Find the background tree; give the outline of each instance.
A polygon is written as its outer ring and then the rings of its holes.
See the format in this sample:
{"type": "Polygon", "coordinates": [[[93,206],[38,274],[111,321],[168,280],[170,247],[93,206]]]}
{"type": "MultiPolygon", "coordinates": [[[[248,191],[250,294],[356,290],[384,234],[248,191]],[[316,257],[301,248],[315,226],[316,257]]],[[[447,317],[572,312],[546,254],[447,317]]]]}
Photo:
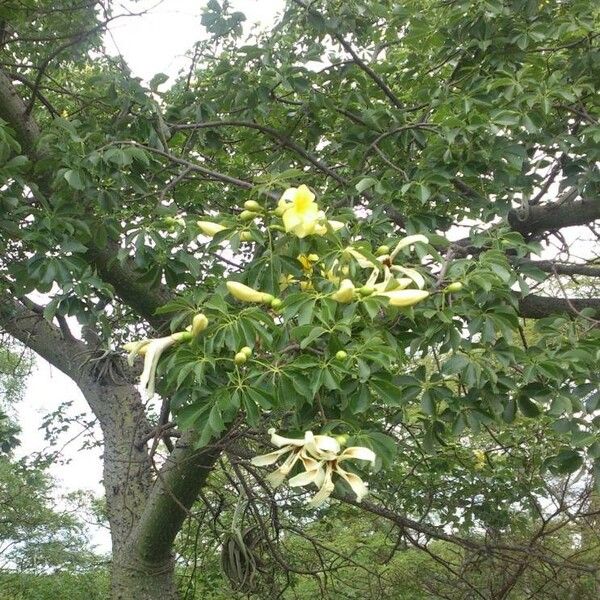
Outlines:
{"type": "MultiPolygon", "coordinates": [[[[594,574],[573,534],[558,552],[547,543],[546,522],[590,519],[589,478],[598,468],[598,310],[594,286],[570,286],[565,278],[598,277],[597,253],[574,243],[569,226],[586,226],[591,235],[598,217],[598,8],[590,1],[368,2],[290,3],[272,30],[242,42],[244,15],[211,0],[202,19],[209,36],[194,47],[191,68],[166,91],[160,73],[145,88],[121,60],[103,56],[101,34],[114,15],[110,2],[45,2],[22,0],[1,6],[0,137],[2,288],[0,322],[5,330],[77,382],[103,431],[107,512],[113,543],[112,584],[113,598],[175,598],[172,544],[199,496],[217,523],[220,496],[208,497],[207,477],[211,470],[249,504],[227,508],[242,541],[234,552],[265,551],[284,573],[303,574],[280,555],[279,506],[298,524],[308,517],[296,498],[307,493],[273,492],[249,459],[264,450],[266,429],[330,431],[377,452],[375,501],[362,501],[360,508],[398,527],[402,539],[431,554],[430,540],[456,545],[455,558],[462,566],[493,556],[508,579],[497,588],[457,571],[474,597],[507,597],[526,570],[551,579],[566,570],[594,574]],[[385,297],[352,295],[348,302],[336,302],[338,277],[363,285],[368,274],[352,249],[373,265],[378,245],[393,248],[406,233],[426,236],[398,265],[415,269],[405,286],[425,286],[430,296],[410,309],[388,310],[385,297]],[[158,363],[159,407],[141,401],[135,374],[115,347],[138,337],[156,338],[185,328],[201,310],[210,322],[204,336],[173,348],[158,363]],[[273,210],[286,187],[310,185],[329,219],[344,222],[343,230],[302,237],[284,232],[273,210]],[[480,434],[490,435],[499,457],[486,482],[474,467],[463,474],[461,464],[480,434]],[[225,295],[224,276],[283,299],[283,306],[246,308],[225,295]],[[429,502],[397,494],[404,482],[423,479],[445,483],[429,502]],[[511,454],[525,433],[544,450],[539,456],[518,458],[532,476],[521,480],[511,454]],[[529,522],[505,545],[498,536],[515,528],[516,505],[537,512],[542,531],[529,522]],[[199,219],[222,226],[209,243],[199,219]],[[499,508],[498,483],[517,481],[510,489],[499,508]],[[569,487],[569,473],[578,473],[587,492],[569,487]],[[539,496],[557,499],[557,513],[537,502],[539,496]],[[232,360],[243,346],[253,347],[252,358],[232,360]],[[446,285],[460,280],[464,290],[449,295],[446,285]],[[252,199],[258,207],[249,217],[241,206],[252,199]],[[574,512],[565,497],[578,490],[574,512]],[[45,294],[43,302],[30,300],[33,291],[45,294]]],[[[457,576],[445,544],[435,559],[457,576]]],[[[342,483],[335,496],[343,502],[357,504],[342,483]]],[[[477,447],[481,471],[490,450],[477,447]]],[[[332,572],[334,562],[303,575],[332,572]]],[[[545,589],[533,586],[526,593],[544,598],[545,589]]],[[[438,581],[428,592],[441,595],[445,587],[438,581]]]]}

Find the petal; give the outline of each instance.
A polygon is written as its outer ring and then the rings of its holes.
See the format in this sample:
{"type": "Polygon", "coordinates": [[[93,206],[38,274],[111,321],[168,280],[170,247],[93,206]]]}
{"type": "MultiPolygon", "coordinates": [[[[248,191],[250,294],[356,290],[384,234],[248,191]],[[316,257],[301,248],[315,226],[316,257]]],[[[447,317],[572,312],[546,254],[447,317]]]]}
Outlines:
{"type": "Polygon", "coordinates": [[[392,288],[395,289],[402,290],[406,288],[412,284],[413,280],[407,277],[403,278],[395,278],[396,287],[392,288]]]}
{"type": "Polygon", "coordinates": [[[392,259],[397,255],[400,250],[415,243],[430,243],[427,237],[421,234],[407,236],[401,240],[400,240],[394,249],[391,254],[392,259]]]}
{"type": "Polygon", "coordinates": [[[407,268],[400,266],[394,266],[393,269],[402,273],[412,280],[416,284],[419,289],[423,289],[425,286],[425,280],[421,274],[417,271],[415,269],[407,268]]]}
{"type": "Polygon", "coordinates": [[[337,454],[340,452],[340,444],[336,439],[329,436],[323,435],[317,435],[313,437],[318,449],[327,452],[331,452],[337,454]]]}
{"type": "Polygon", "coordinates": [[[308,453],[318,460],[332,460],[336,458],[340,450],[339,443],[334,439],[327,436],[313,436],[312,432],[305,432],[305,448],[308,453]]]}
{"type": "Polygon", "coordinates": [[[276,451],[262,455],[255,456],[250,461],[252,465],[257,466],[267,466],[273,464],[283,455],[290,451],[291,447],[287,446],[276,451]]]}
{"type": "Polygon", "coordinates": [[[304,183],[298,187],[293,201],[302,205],[311,204],[314,202],[315,196],[308,187],[304,183]]]}
{"type": "Polygon", "coordinates": [[[282,218],[285,229],[288,233],[292,231],[296,228],[302,224],[302,217],[296,209],[292,207],[286,210],[282,218]]]}
{"type": "Polygon", "coordinates": [[[285,480],[286,474],[281,471],[281,469],[277,469],[277,470],[271,473],[265,478],[268,483],[274,488],[279,487],[283,482],[285,480]]]}
{"type": "Polygon", "coordinates": [[[290,454],[283,464],[281,465],[280,470],[286,477],[290,472],[299,458],[300,453],[297,451],[290,454]]]}
{"type": "Polygon", "coordinates": [[[289,479],[288,484],[291,487],[297,487],[309,485],[316,482],[314,481],[318,478],[319,470],[312,470],[303,472],[289,479]]]}
{"type": "Polygon", "coordinates": [[[322,466],[322,462],[319,462],[308,455],[306,450],[307,449],[303,448],[300,453],[300,458],[306,471],[318,470],[322,466]]]}
{"type": "Polygon", "coordinates": [[[304,439],[296,439],[286,438],[275,433],[275,429],[269,429],[268,432],[271,436],[271,443],[278,447],[287,446],[301,447],[305,443],[304,439]]]}
{"type": "Polygon", "coordinates": [[[358,263],[361,268],[367,268],[376,266],[380,263],[374,263],[365,257],[359,252],[351,248],[347,248],[346,250],[358,263]]]}
{"type": "Polygon", "coordinates": [[[338,474],[347,482],[356,496],[356,501],[359,502],[368,494],[368,490],[367,486],[359,476],[353,473],[348,472],[344,470],[340,467],[336,465],[335,472],[338,474]]]}
{"type": "Polygon", "coordinates": [[[140,380],[140,384],[146,391],[148,397],[154,396],[155,382],[155,375],[157,366],[160,358],[165,349],[175,344],[177,340],[170,336],[151,340],[147,346],[147,350],[145,355],[144,368],[140,380]]]}
{"type": "Polygon", "coordinates": [[[326,235],[328,231],[326,226],[321,224],[316,224],[314,228],[314,234],[317,235],[321,236],[326,235]]]}
{"type": "Polygon", "coordinates": [[[135,357],[139,354],[141,354],[142,349],[146,347],[151,341],[146,339],[136,342],[130,342],[124,345],[123,349],[129,352],[127,359],[128,364],[132,367],[135,357]]]}
{"type": "Polygon", "coordinates": [[[374,463],[376,459],[376,455],[371,449],[364,447],[349,447],[343,451],[338,459],[338,463],[344,460],[353,459],[369,461],[369,462],[374,463]]]}
{"type": "Polygon", "coordinates": [[[298,188],[292,187],[287,189],[283,192],[283,193],[279,201],[279,206],[282,206],[283,203],[292,202],[294,199],[298,191],[298,188]]]}
{"type": "Polygon", "coordinates": [[[314,233],[315,229],[315,222],[303,220],[292,230],[297,237],[301,239],[305,237],[314,233]]]}
{"type": "Polygon", "coordinates": [[[307,502],[307,504],[313,507],[317,507],[323,504],[330,496],[334,489],[334,485],[332,481],[332,467],[330,462],[326,464],[323,480],[321,483],[319,490],[312,499],[307,502]]]}

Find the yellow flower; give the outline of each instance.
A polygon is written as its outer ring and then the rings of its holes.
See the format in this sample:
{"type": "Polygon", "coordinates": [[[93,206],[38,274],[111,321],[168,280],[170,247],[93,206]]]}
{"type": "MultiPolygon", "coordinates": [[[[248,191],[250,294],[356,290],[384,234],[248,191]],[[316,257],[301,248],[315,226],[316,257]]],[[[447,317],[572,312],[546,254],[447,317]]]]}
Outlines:
{"type": "Polygon", "coordinates": [[[355,291],[355,287],[352,281],[348,279],[341,280],[339,290],[331,295],[331,299],[341,303],[348,303],[352,301],[354,296],[355,291]]]}
{"type": "Polygon", "coordinates": [[[315,254],[301,254],[297,256],[297,260],[301,263],[302,269],[306,272],[312,273],[313,269],[313,263],[319,261],[319,256],[315,254]]]}
{"type": "Polygon", "coordinates": [[[197,224],[203,234],[209,237],[213,237],[216,234],[228,228],[220,224],[208,221],[197,221],[197,224]]]}
{"type": "Polygon", "coordinates": [[[323,215],[315,201],[315,196],[306,185],[302,184],[297,188],[289,188],[283,194],[278,207],[280,210],[284,210],[282,218],[286,232],[291,232],[299,238],[303,238],[314,233],[317,226],[323,215]]]}
{"type": "Polygon", "coordinates": [[[269,304],[273,301],[274,297],[270,294],[258,291],[241,283],[233,281],[228,281],[226,285],[230,293],[239,300],[246,302],[253,302],[269,304]]]}
{"type": "Polygon", "coordinates": [[[295,279],[293,275],[289,274],[287,275],[281,274],[279,280],[279,287],[280,291],[284,291],[286,289],[291,285],[299,281],[295,279]]]}

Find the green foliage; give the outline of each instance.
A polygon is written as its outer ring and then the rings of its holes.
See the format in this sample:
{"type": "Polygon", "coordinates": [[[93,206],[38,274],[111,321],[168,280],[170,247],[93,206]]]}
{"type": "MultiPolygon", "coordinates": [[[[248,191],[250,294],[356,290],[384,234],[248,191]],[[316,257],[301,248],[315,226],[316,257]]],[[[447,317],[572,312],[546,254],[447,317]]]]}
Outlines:
{"type": "MultiPolygon", "coordinates": [[[[272,29],[246,38],[243,15],[224,2],[208,1],[202,20],[208,36],[196,45],[191,68],[164,91],[165,76],[159,72],[146,87],[120,60],[102,55],[100,17],[90,3],[7,2],[0,9],[0,23],[8,22],[19,35],[7,40],[7,62],[42,131],[33,149],[25,147],[16,130],[0,120],[0,241],[2,286],[18,298],[37,292],[48,296],[44,319],[74,317],[109,348],[138,337],[155,337],[154,328],[181,332],[199,311],[207,315],[210,326],[197,338],[170,348],[159,361],[157,391],[167,399],[180,428],[196,428],[200,447],[235,427],[252,451],[261,452],[256,435],[272,426],[294,436],[307,430],[346,435],[348,444],[371,446],[379,457],[371,483],[374,496],[398,510],[480,541],[480,531],[520,542],[535,534],[537,497],[552,498],[551,484],[600,474],[599,390],[600,333],[597,310],[557,309],[548,301],[535,322],[523,317],[523,300],[534,291],[549,301],[566,287],[580,299],[593,297],[598,287],[583,279],[570,284],[552,272],[558,261],[549,232],[563,229],[563,220],[537,230],[529,215],[554,202],[557,216],[571,191],[591,206],[598,198],[600,53],[598,49],[599,7],[590,0],[562,2],[520,0],[290,1],[272,29]],[[397,309],[365,287],[369,273],[348,247],[379,266],[377,249],[412,234],[425,234],[430,242],[400,252],[396,265],[417,270],[431,295],[412,307],[397,309]],[[298,238],[285,232],[274,207],[283,190],[304,183],[314,190],[327,219],[344,221],[343,230],[298,238]],[[226,293],[224,279],[239,281],[281,300],[281,306],[239,303],[226,293]],[[345,303],[333,298],[344,278],[364,290],[345,303]],[[225,228],[207,241],[198,219],[220,223],[225,228]],[[126,267],[131,280],[110,276],[116,267],[126,267]],[[550,254],[550,271],[531,261],[550,254]],[[245,345],[253,350],[245,361],[235,357],[245,345]],[[463,242],[450,243],[460,227],[466,231],[463,242]],[[457,292],[446,289],[453,281],[463,284],[457,292]],[[27,19],[39,9],[44,19],[27,19]]],[[[389,559],[394,585],[380,588],[378,597],[435,597],[440,571],[429,557],[404,549],[389,559]],[[415,583],[414,573],[428,572],[430,588],[415,583]]],[[[319,537],[330,537],[368,563],[389,541],[380,530],[362,547],[363,523],[342,524],[326,507],[315,521],[295,505],[296,517],[319,537]]],[[[443,559],[455,552],[471,586],[484,590],[486,568],[499,582],[503,568],[488,556],[469,571],[469,555],[438,544],[443,559]]],[[[4,476],[11,486],[26,476],[32,489],[48,490],[44,475],[6,460],[4,476]]],[[[295,574],[297,598],[322,593],[316,578],[295,574]]],[[[232,597],[212,586],[219,571],[205,571],[197,586],[206,597],[232,597]]],[[[15,507],[51,522],[55,516],[28,497],[15,507]]],[[[549,552],[581,534],[569,528],[549,541],[549,552]]],[[[289,551],[316,565],[305,541],[294,541],[289,551]]],[[[8,450],[15,441],[11,428],[0,432],[8,450]]],[[[291,506],[307,492],[280,495],[291,506]]],[[[0,381],[4,394],[14,393],[10,378],[0,381]]],[[[447,593],[466,598],[469,585],[447,593]]]]}

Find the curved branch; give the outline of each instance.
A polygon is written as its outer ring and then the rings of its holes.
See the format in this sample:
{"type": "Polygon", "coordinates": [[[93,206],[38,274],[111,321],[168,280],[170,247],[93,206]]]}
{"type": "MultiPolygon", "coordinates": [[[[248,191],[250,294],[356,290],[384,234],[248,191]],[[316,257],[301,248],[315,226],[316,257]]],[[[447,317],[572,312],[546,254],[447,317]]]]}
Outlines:
{"type": "Polygon", "coordinates": [[[196,450],[198,433],[194,431],[187,431],[182,436],[161,469],[139,520],[129,536],[128,549],[142,561],[149,563],[162,563],[170,558],[174,540],[206,480],[222,451],[223,441],[196,450]]]}

